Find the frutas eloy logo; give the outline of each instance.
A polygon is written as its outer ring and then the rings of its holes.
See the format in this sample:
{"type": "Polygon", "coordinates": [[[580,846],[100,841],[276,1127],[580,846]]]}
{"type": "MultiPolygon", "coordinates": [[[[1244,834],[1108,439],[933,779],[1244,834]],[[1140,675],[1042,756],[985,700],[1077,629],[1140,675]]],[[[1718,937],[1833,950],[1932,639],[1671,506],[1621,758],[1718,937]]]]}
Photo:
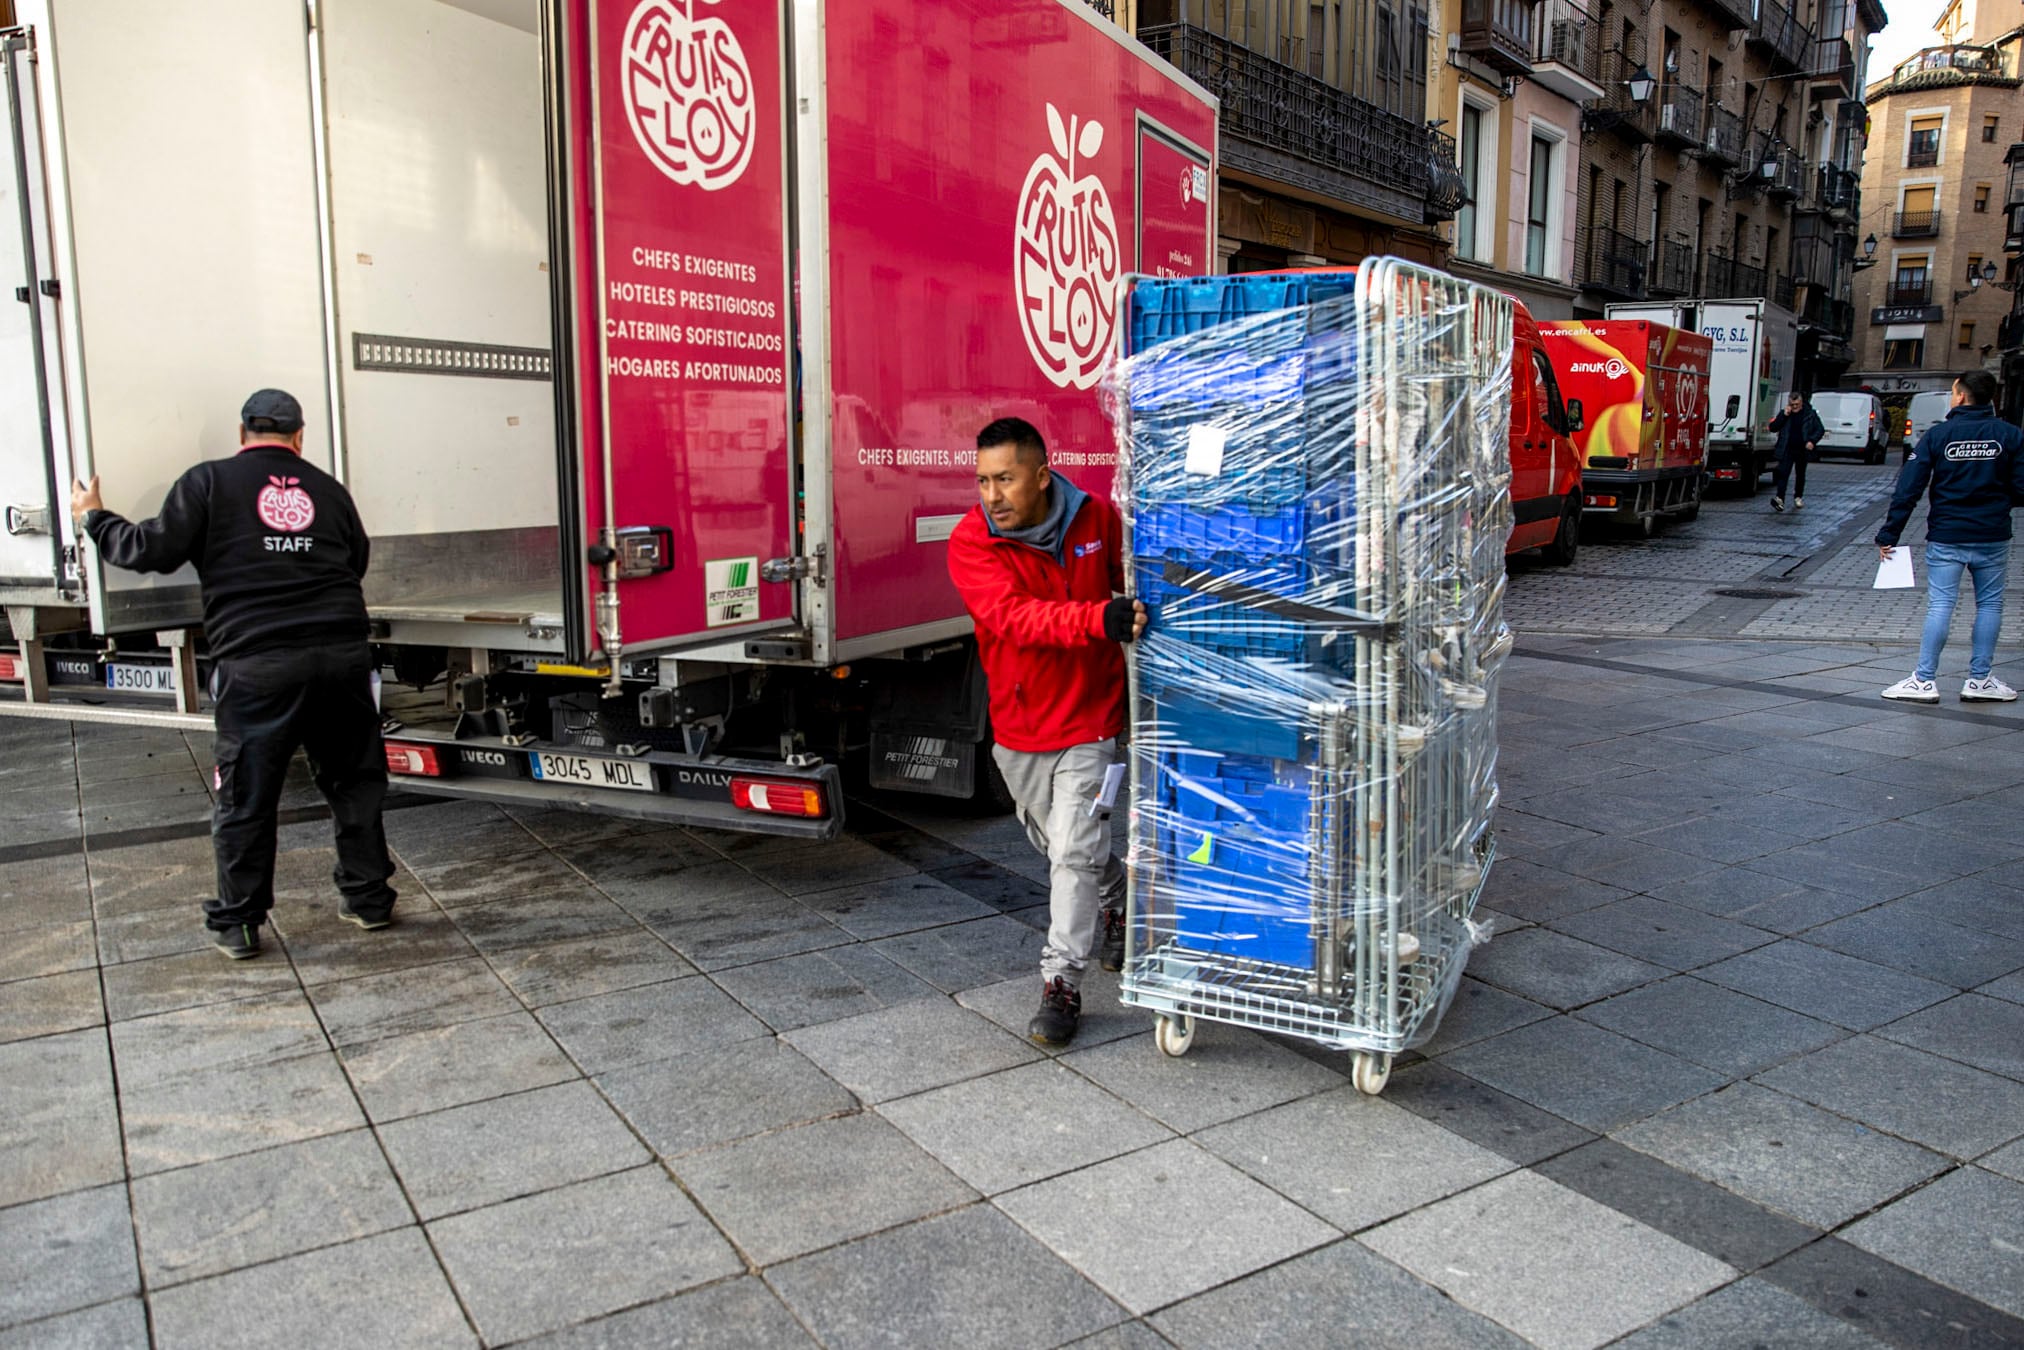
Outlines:
{"type": "Polygon", "coordinates": [[[299,477],[271,476],[267,485],[261,489],[256,500],[256,511],[262,522],[272,529],[290,533],[298,533],[309,528],[315,517],[313,500],[300,485],[299,477]]]}
{"type": "Polygon", "coordinates": [[[1041,372],[1057,387],[1087,389],[1098,382],[1116,333],[1120,263],[1117,228],[1105,188],[1093,172],[1077,177],[1078,164],[1086,170],[1103,145],[1104,129],[1100,123],[1064,117],[1051,102],[1044,107],[1052,146],[1032,163],[1018,197],[1015,237],[1015,293],[1026,343],[1041,372]]]}
{"type": "Polygon", "coordinates": [[[751,68],[735,35],[721,16],[694,17],[698,5],[717,5],[721,0],[642,0],[630,17],[625,30],[622,82],[629,122],[643,150],[660,171],[678,184],[716,191],[737,181],[750,161],[757,130],[757,112],[751,68]]]}

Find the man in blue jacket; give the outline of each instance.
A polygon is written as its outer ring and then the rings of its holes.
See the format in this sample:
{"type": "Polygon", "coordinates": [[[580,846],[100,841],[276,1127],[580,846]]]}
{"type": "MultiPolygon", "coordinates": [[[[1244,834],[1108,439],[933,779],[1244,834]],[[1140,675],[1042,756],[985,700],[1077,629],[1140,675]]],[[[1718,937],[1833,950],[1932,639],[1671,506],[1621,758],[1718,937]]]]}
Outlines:
{"type": "Polygon", "coordinates": [[[1926,558],[1929,600],[1917,668],[1911,676],[1881,692],[1886,699],[1924,703],[1940,701],[1935,679],[1965,569],[1974,581],[1976,604],[1968,678],[1959,697],[1964,701],[2014,701],[2017,692],[1990,672],[2000,627],[2012,528],[2011,510],[2024,502],[2024,432],[1998,418],[1992,405],[1998,381],[1986,371],[1974,370],[1955,379],[1949,415],[1923,435],[1902,467],[1886,520],[1874,538],[1882,557],[1888,559],[1921,496],[1929,497],[1926,558]]]}

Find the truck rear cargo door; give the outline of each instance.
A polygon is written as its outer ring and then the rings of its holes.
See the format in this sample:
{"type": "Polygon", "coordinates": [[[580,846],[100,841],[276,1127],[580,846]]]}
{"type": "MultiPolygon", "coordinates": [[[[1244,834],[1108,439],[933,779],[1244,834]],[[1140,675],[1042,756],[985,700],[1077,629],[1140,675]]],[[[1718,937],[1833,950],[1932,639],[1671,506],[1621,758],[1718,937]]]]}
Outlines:
{"type": "Polygon", "coordinates": [[[0,40],[8,118],[5,137],[0,137],[0,512],[0,587],[46,589],[58,582],[61,563],[59,487],[55,476],[52,414],[51,379],[58,367],[53,325],[44,322],[52,297],[46,293],[46,218],[40,207],[41,172],[30,39],[24,31],[0,40]]]}
{"type": "Polygon", "coordinates": [[[784,98],[786,27],[781,0],[568,0],[562,59],[571,126],[567,137],[577,419],[573,445],[578,510],[564,512],[589,605],[590,647],[636,652],[736,637],[793,621],[794,586],[761,582],[763,564],[797,553],[790,437],[794,387],[784,98]]]}

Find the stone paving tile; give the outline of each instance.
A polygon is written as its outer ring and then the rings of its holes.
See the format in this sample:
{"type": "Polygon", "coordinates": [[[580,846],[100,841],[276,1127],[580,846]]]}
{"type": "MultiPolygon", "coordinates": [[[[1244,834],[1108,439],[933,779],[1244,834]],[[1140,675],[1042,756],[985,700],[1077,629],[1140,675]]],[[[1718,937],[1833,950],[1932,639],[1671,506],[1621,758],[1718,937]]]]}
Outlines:
{"type": "Polygon", "coordinates": [[[629,929],[496,954],[491,959],[492,968],[526,1005],[536,1007],[658,983],[696,973],[689,962],[652,935],[629,929]]]}
{"type": "Polygon", "coordinates": [[[945,1001],[919,1001],[788,1033],[785,1038],[819,1067],[867,1102],[882,1102],[1042,1058],[1039,1050],[974,1012],[945,1001]]]}
{"type": "Polygon", "coordinates": [[[1594,1139],[1594,1133],[1437,1062],[1406,1065],[1394,1070],[1384,1098],[1522,1165],[1530,1165],[1594,1139]]]}
{"type": "MultiPolygon", "coordinates": [[[[1434,1035],[1419,1052],[1430,1058],[1552,1015],[1553,1009],[1498,989],[1481,981],[1465,975],[1459,984],[1450,1006],[1439,1022],[1434,1035]]],[[[1493,929],[1493,936],[1505,932],[1501,923],[1493,929]]],[[[1476,917],[1480,923],[1484,916],[1480,907],[1476,917]]]]}
{"type": "Polygon", "coordinates": [[[112,1072],[105,1031],[88,1030],[0,1045],[0,1147],[0,1208],[122,1179],[125,1171],[112,1072]]]}
{"type": "Polygon", "coordinates": [[[1821,1230],[1778,1213],[1612,1139],[1600,1138],[1537,1164],[1534,1171],[1740,1270],[1756,1270],[1819,1238],[1821,1230]]]}
{"type": "MultiPolygon", "coordinates": [[[[1153,1014],[1146,1009],[1121,1004],[1116,976],[1092,970],[1086,973],[1081,989],[1082,1013],[1071,1048],[1086,1048],[1142,1034],[1153,1026],[1153,1014]]],[[[961,991],[955,999],[960,1005],[982,1015],[1046,1055],[1066,1054],[1064,1048],[1039,1046],[1027,1039],[1027,1029],[1038,1007],[1037,973],[961,991]]]]}
{"type": "Polygon", "coordinates": [[[1358,1239],[1471,1309],[1501,1323],[1540,1346],[1581,1350],[1611,1341],[1735,1278],[1734,1269],[1589,1199],[1530,1172],[1516,1172],[1402,1217],[1358,1239]]]}
{"type": "Polygon", "coordinates": [[[1606,835],[1598,839],[1562,846],[1551,853],[1552,866],[1579,877],[1639,893],[1653,886],[1678,881],[1713,870],[1718,864],[1712,859],[1667,848],[1646,839],[1606,835]]]}
{"type": "MultiPolygon", "coordinates": [[[[649,927],[701,970],[712,971],[843,945],[851,940],[849,935],[804,905],[769,888],[764,891],[745,890],[714,899],[698,897],[691,902],[674,905],[666,918],[639,911],[649,927]]],[[[744,885],[763,885],[747,875],[744,885]]]]}
{"type": "Polygon", "coordinates": [[[931,877],[914,874],[864,884],[824,890],[803,896],[803,903],[855,937],[865,941],[992,916],[998,911],[931,877]]]}
{"type": "Polygon", "coordinates": [[[299,980],[291,964],[274,961],[227,962],[216,951],[203,950],[131,962],[107,968],[103,973],[104,1002],[113,1020],[118,1021],[202,1005],[297,989],[299,980]]]}
{"type": "Polygon", "coordinates": [[[447,912],[481,954],[490,957],[553,942],[612,933],[642,934],[637,920],[623,908],[585,886],[463,906],[447,912]]]}
{"type": "Polygon", "coordinates": [[[2024,1135],[2024,1085],[1872,1036],[1858,1036],[1757,1075],[1756,1081],[1877,1129],[1965,1160],[2024,1135]]]}
{"type": "Polygon", "coordinates": [[[1698,971],[1697,977],[1786,1008],[1854,1030],[1867,1030],[1947,998],[1953,991],[1948,987],[1792,939],[1755,950],[1698,971]]]}
{"type": "Polygon", "coordinates": [[[134,1248],[132,1221],[124,1186],[105,1186],[40,1200],[0,1210],[0,1328],[72,1311],[139,1291],[140,1283],[134,1248]]]}
{"type": "Polygon", "coordinates": [[[134,1296],[0,1331],[0,1350],[124,1350],[149,1344],[146,1309],[141,1299],[134,1296]]]}
{"type": "Polygon", "coordinates": [[[419,1349],[477,1344],[419,1228],[408,1227],[156,1292],[151,1299],[157,1350],[219,1350],[284,1345],[358,1345],[419,1349]]]}
{"type": "Polygon", "coordinates": [[[327,1051],[176,1075],[144,1085],[128,1086],[122,1075],[119,1104],[129,1170],[135,1177],[362,1127],[366,1121],[335,1055],[327,1051]]]}
{"type": "Polygon", "coordinates": [[[98,973],[94,970],[81,970],[0,984],[0,1043],[50,1035],[104,1024],[106,1007],[101,995],[98,973]]]}
{"type": "Polygon", "coordinates": [[[1601,908],[1553,921],[1549,926],[1555,930],[1638,959],[1675,970],[1687,970],[1715,962],[1777,940],[1773,933],[1645,896],[1637,896],[1601,908]]]}
{"type": "Polygon", "coordinates": [[[1978,1166],[2018,1181],[2024,1181],[2024,1139],[1992,1152],[1978,1160],[1978,1166]]]}
{"type": "Polygon", "coordinates": [[[372,1133],[356,1130],[137,1179],[132,1188],[134,1223],[139,1236],[141,1266],[152,1290],[413,1224],[414,1217],[372,1133]]]}
{"type": "Polygon", "coordinates": [[[292,963],[305,986],[323,984],[473,959],[478,953],[449,916],[423,894],[405,892],[394,910],[395,922],[390,928],[366,932],[337,918],[333,909],[283,914],[278,923],[292,963]]]}
{"type": "Polygon", "coordinates": [[[1583,1008],[1576,1016],[1618,1034],[1721,1073],[1741,1077],[1831,1043],[1848,1034],[1839,1027],[1778,1008],[1690,976],[1678,976],[1583,1008]]]}
{"type": "Polygon", "coordinates": [[[1513,1163],[1403,1108],[1344,1087],[1196,1133],[1194,1141],[1344,1232],[1356,1232],[1512,1170],[1513,1163]],[[1330,1139],[1327,1149],[1314,1149],[1314,1140],[1330,1139]]]}
{"type": "Polygon", "coordinates": [[[1878,1029],[1880,1036],[2024,1082],[2024,1005],[1969,993],[1878,1029]]]}
{"type": "Polygon", "coordinates": [[[333,1044],[347,1049],[376,1039],[434,1029],[518,1010],[520,1003],[483,961],[475,958],[312,986],[307,991],[333,1044]]]}
{"type": "Polygon", "coordinates": [[[536,1015],[585,1073],[595,1074],[726,1046],[744,1040],[771,1036],[771,1029],[704,977],[690,977],[539,1008],[536,1015]]]}
{"type": "Polygon", "coordinates": [[[690,1192],[750,1260],[762,1267],[970,1203],[977,1193],[887,1122],[871,1114],[856,1114],[768,1133],[674,1159],[671,1165],[690,1192]]]}
{"type": "Polygon", "coordinates": [[[1151,1320],[1162,1335],[1176,1346],[1260,1350],[1292,1345],[1372,1347],[1376,1350],[1419,1350],[1432,1346],[1474,1350],[1515,1350],[1526,1343],[1505,1329],[1467,1309],[1355,1241],[1346,1239],[1168,1307],[1151,1320]]]}
{"type": "Polygon", "coordinates": [[[525,1350],[669,1350],[674,1347],[706,1347],[710,1350],[785,1350],[789,1347],[812,1347],[816,1344],[762,1279],[743,1276],[590,1321],[521,1343],[525,1350]]]}
{"type": "Polygon", "coordinates": [[[1874,1132],[1782,1094],[1747,1083],[1735,1083],[1711,1095],[1617,1131],[1615,1137],[1629,1145],[1804,1222],[1828,1229],[1868,1210],[1945,1169],[1946,1160],[1925,1149],[1874,1132]]]}
{"type": "Polygon", "coordinates": [[[94,928],[88,920],[12,931],[0,947],[0,983],[91,969],[97,964],[94,928]]]}
{"type": "Polygon", "coordinates": [[[772,1130],[813,1122],[857,1111],[858,1099],[791,1047],[775,1038],[741,1041],[722,1048],[598,1075],[597,1085],[658,1155],[668,1158],[772,1130]]]}
{"type": "Polygon", "coordinates": [[[588,1083],[579,1081],[496,1098],[382,1125],[379,1136],[417,1214],[425,1221],[639,1166],[651,1158],[617,1114],[588,1083]]]}
{"type": "Polygon", "coordinates": [[[1442,1064],[1590,1130],[1608,1131],[1714,1089],[1726,1079],[1683,1059],[1646,1047],[1595,1026],[1566,1016],[1525,1026],[1442,1057],[1442,1064]]]}
{"type": "Polygon", "coordinates": [[[92,898],[85,867],[81,858],[65,857],[4,864],[0,864],[0,931],[11,932],[82,921],[92,918],[92,898]]]}
{"type": "Polygon", "coordinates": [[[1550,852],[1527,859],[1498,860],[1492,867],[1481,897],[1481,903],[1501,912],[1534,922],[1541,922],[1598,907],[1628,897],[1630,891],[1570,876],[1556,868],[1550,852]]]}
{"type": "Polygon", "coordinates": [[[1988,873],[1954,879],[1905,897],[1881,908],[1889,912],[1914,914],[1922,918],[2024,942],[2024,891],[1989,879],[1988,873]]]}
{"type": "Polygon", "coordinates": [[[1189,1133],[1344,1085],[1347,1057],[1343,1057],[1342,1070],[1306,1057],[1274,1040],[1243,1029],[1198,1020],[1193,1044],[1186,1055],[1175,1059],[1160,1053],[1147,1033],[1098,1044],[1080,1045],[1061,1057],[1061,1062],[1177,1132],[1189,1133]]]}
{"type": "Polygon", "coordinates": [[[1023,1348],[1060,1345],[1124,1320],[1125,1312],[1074,1269],[989,1206],[971,1206],[951,1214],[931,1218],[774,1267],[766,1277],[824,1345],[843,1350],[897,1345],[1023,1348]]]}
{"type": "Polygon", "coordinates": [[[1022,976],[1031,981],[1029,997],[1037,1009],[1040,957],[1045,935],[1014,918],[1001,915],[943,928],[930,929],[885,939],[873,944],[874,950],[946,993],[956,993],[1022,976]]]}
{"type": "Polygon", "coordinates": [[[788,1031],[920,999],[940,999],[942,992],[867,945],[855,944],[723,970],[714,975],[715,982],[776,1031],[788,1031]]]}
{"type": "Polygon", "coordinates": [[[583,885],[584,878],[564,860],[529,838],[525,852],[498,856],[487,854],[458,861],[416,866],[414,876],[439,905],[448,908],[569,890],[583,885]]]}
{"type": "Polygon", "coordinates": [[[1980,987],[1976,992],[1991,997],[1999,998],[2018,1003],[2024,1003],[2024,972],[2018,972],[1980,987]]]}
{"type": "Polygon", "coordinates": [[[679,839],[687,848],[700,848],[677,829],[652,821],[613,816],[602,813],[569,809],[506,806],[505,813],[544,843],[557,848],[587,848],[601,844],[606,852],[626,848],[617,841],[650,838],[665,848],[679,839]]]}
{"type": "Polygon", "coordinates": [[[1549,1007],[1567,1010],[1664,978],[1671,972],[1663,968],[1545,928],[1530,928],[1498,938],[1470,955],[1470,970],[1479,979],[1549,1007]]]}
{"type": "Polygon", "coordinates": [[[1807,942],[1965,990],[2024,967],[2024,937],[2008,938],[1944,922],[1887,904],[1816,928],[1807,934],[1807,942]]]}
{"type": "Polygon", "coordinates": [[[368,1114],[377,1123],[503,1095],[579,1078],[579,1072],[544,1028],[528,1013],[516,1012],[363,1042],[339,1050],[343,1066],[368,1114]]]}
{"type": "Polygon", "coordinates": [[[1175,1140],[999,1196],[994,1203],[1021,1226],[1135,1314],[1153,1311],[1337,1239],[1341,1234],[1189,1141],[1175,1140]],[[1165,1232],[1186,1235],[1182,1260],[1169,1243],[1145,1241],[1148,1212],[1156,1213],[1165,1232]]]}
{"type": "Polygon", "coordinates": [[[2024,1318],[2024,1184],[1975,1168],[1962,1168],[1852,1226],[1844,1236],[1847,1242],[1967,1294],[2015,1316],[2024,1318]]]}
{"type": "Polygon", "coordinates": [[[1919,877],[1900,871],[1886,870],[1856,862],[1844,851],[1845,841],[1861,831],[1854,831],[1825,840],[1821,839],[1751,861],[1749,868],[1799,884],[1866,898],[1872,904],[1892,900],[1922,888],[1934,878],[1930,875],[1919,877]]]}
{"type": "Polygon", "coordinates": [[[878,1112],[969,1185],[988,1196],[1170,1139],[1173,1132],[1057,1061],[1041,1061],[886,1103],[878,1112]]]}
{"type": "Polygon", "coordinates": [[[1762,1271],[1760,1278],[1798,1296],[1812,1306],[1858,1326],[1897,1346],[1916,1347],[1939,1344],[2004,1346],[2024,1343],[2024,1320],[1830,1236],[1804,1247],[1762,1271]]]}
{"type": "MultiPolygon", "coordinates": [[[[1793,837],[1774,828],[1714,817],[1701,817],[1696,819],[1667,825],[1638,834],[1635,838],[1673,851],[1725,864],[1739,863],[1792,847],[1793,837]]],[[[1706,875],[1705,871],[1698,871],[1657,885],[1683,884],[1706,875]]],[[[1638,889],[1655,892],[1657,886],[1647,885],[1638,889]]]]}
{"type": "Polygon", "coordinates": [[[737,859],[755,875],[788,895],[798,896],[844,887],[862,886],[915,873],[914,867],[859,840],[842,838],[818,848],[745,855],[737,859]]]}
{"type": "Polygon", "coordinates": [[[311,1006],[300,991],[291,990],[113,1023],[110,1032],[122,1095],[192,1073],[261,1066],[282,1058],[326,1050],[327,1040],[311,1006]]]}
{"type": "Polygon", "coordinates": [[[387,813],[386,830],[390,849],[411,869],[477,857],[514,854],[524,851],[533,837],[500,809],[488,803],[469,801],[438,802],[423,809],[387,813]]]}
{"type": "Polygon", "coordinates": [[[1718,1290],[1616,1343],[1620,1350],[1694,1350],[1713,1345],[1774,1345],[1783,1350],[1880,1350],[1887,1345],[1854,1325],[1815,1309],[1794,1295],[1758,1280],[1745,1280],[1718,1290]]]}
{"type": "Polygon", "coordinates": [[[659,1167],[643,1167],[461,1214],[430,1224],[430,1233],[455,1286],[482,1336],[496,1344],[536,1335],[738,1273],[737,1255],[659,1167]]]}
{"type": "Polygon", "coordinates": [[[95,922],[99,963],[108,966],[128,961],[187,952],[208,951],[211,946],[199,913],[191,907],[177,906],[149,909],[112,917],[102,916],[95,922]]]}

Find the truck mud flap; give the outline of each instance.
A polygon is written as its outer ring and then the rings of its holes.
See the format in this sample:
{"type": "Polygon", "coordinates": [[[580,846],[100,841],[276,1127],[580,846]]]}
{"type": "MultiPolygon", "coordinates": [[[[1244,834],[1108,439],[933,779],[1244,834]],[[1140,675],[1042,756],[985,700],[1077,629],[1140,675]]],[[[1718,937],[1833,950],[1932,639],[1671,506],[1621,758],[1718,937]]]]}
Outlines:
{"type": "Polygon", "coordinates": [[[792,766],[778,762],[715,757],[699,759],[661,750],[622,755],[542,742],[515,743],[501,738],[459,739],[401,728],[386,735],[389,780],[399,789],[517,806],[575,810],[698,827],[814,839],[835,838],[845,823],[841,773],[835,765],[792,766]]]}

